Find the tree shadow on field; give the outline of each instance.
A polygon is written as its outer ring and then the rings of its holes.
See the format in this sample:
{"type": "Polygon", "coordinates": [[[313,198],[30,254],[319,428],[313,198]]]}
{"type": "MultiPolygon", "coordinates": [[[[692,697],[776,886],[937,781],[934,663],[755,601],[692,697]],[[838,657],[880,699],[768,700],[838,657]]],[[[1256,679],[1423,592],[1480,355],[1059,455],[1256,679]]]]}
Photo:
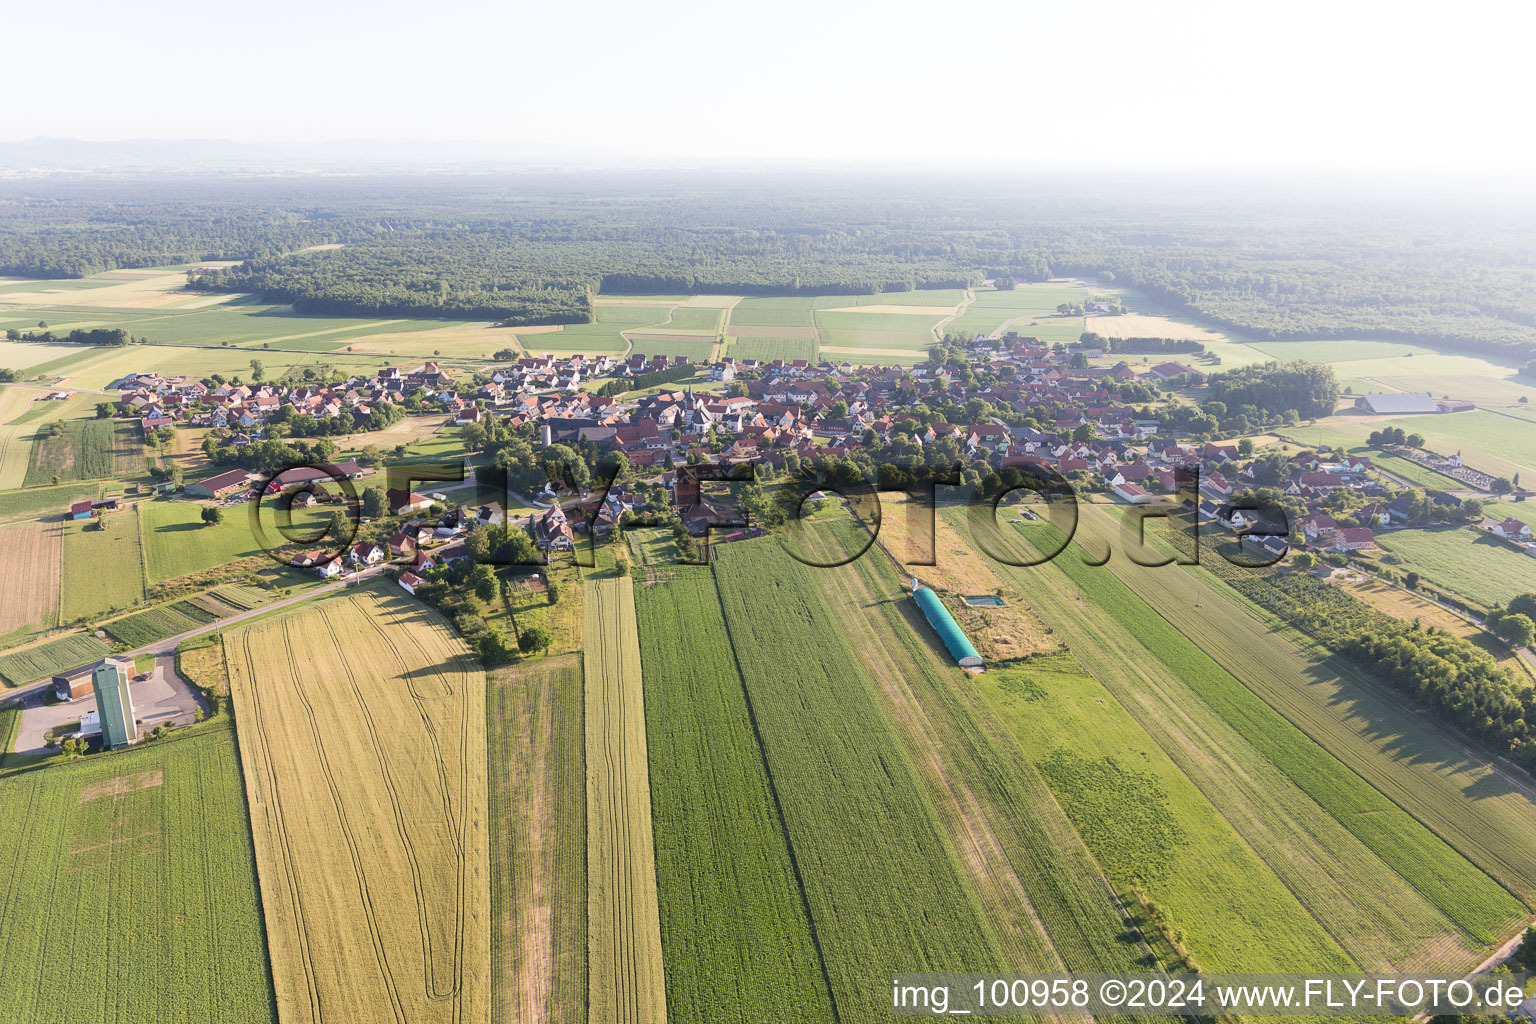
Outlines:
{"type": "Polygon", "coordinates": [[[1500,771],[1486,771],[1493,762],[1493,751],[1479,748],[1477,739],[1460,734],[1436,722],[1429,714],[1407,706],[1404,698],[1386,684],[1373,679],[1353,666],[1346,666],[1333,657],[1315,664],[1306,672],[1308,684],[1331,686],[1337,690],[1326,703],[1343,720],[1358,722],[1361,736],[1378,745],[1390,759],[1443,772],[1484,771],[1483,777],[1461,789],[1463,796],[1475,800],[1521,793],[1530,796],[1530,789],[1518,786],[1500,771]]]}

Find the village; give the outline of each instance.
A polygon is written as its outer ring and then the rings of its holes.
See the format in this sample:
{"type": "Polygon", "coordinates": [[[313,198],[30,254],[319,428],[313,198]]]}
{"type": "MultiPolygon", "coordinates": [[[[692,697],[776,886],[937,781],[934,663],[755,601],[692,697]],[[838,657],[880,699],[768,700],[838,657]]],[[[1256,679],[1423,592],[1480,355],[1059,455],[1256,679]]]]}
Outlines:
{"type": "MultiPolygon", "coordinates": [[[[335,382],[296,385],[241,383],[138,372],[121,381],[119,407],[148,433],[182,425],[210,429],[204,448],[229,454],[262,442],[369,430],[409,414],[439,416],[461,430],[472,463],[488,437],[521,432],[540,450],[566,445],[592,463],[621,456],[630,476],[603,495],[566,492],[557,482],[542,491],[464,508],[441,490],[430,498],[398,486],[390,488],[387,515],[418,515],[379,543],[346,551],[306,548],[293,562],[328,577],[387,558],[410,558],[409,573],[454,560],[452,549],[431,559],[420,547],[448,542],[475,525],[503,522],[512,508],[541,551],[570,551],[579,533],[609,534],[627,512],[665,505],[696,538],[727,522],[746,527],[715,540],[754,535],[723,488],[704,486],[679,466],[752,464],[773,473],[794,472],[828,458],[965,467],[966,482],[989,493],[1055,474],[1080,494],[1139,507],[1180,503],[1190,515],[1232,533],[1273,562],[1295,547],[1335,556],[1373,551],[1378,532],[1468,523],[1536,558],[1530,527],[1516,518],[1483,519],[1478,495],[1493,479],[1449,457],[1398,446],[1405,455],[1466,483],[1464,492],[1430,490],[1328,446],[1290,452],[1188,428],[1189,405],[1206,373],[1186,363],[1167,360],[1136,370],[1123,359],[1113,362],[1091,338],[1065,347],[1012,333],[946,347],[944,358],[911,367],[723,359],[706,367],[675,357],[526,356],[491,368],[453,369],[434,361],[335,382]]],[[[304,505],[331,499],[316,468],[267,470],[237,468],[182,484],[185,497],[222,503],[244,500],[257,485],[304,505]]],[[[1463,406],[1420,396],[1386,395],[1353,398],[1353,408],[1363,415],[1460,411],[1463,406]]],[[[335,465],[341,477],[360,481],[377,470],[352,459],[335,465]]],[[[102,514],[101,508],[74,507],[72,515],[102,514]]]]}

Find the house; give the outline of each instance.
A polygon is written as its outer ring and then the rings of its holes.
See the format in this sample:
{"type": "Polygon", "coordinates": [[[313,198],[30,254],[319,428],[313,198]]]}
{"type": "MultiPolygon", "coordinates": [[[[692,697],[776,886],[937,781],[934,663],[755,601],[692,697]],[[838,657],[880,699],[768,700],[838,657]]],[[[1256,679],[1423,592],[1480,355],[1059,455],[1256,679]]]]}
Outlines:
{"type": "Polygon", "coordinates": [[[222,500],[248,489],[250,484],[250,474],[244,470],[234,470],[185,485],[185,492],[192,496],[218,500],[222,500]]]}
{"type": "Polygon", "coordinates": [[[1503,521],[1492,525],[1489,530],[1496,536],[1509,541],[1522,542],[1532,540],[1532,530],[1529,525],[1510,516],[1503,521]]]}
{"type": "Polygon", "coordinates": [[[1332,549],[1337,552],[1346,552],[1366,549],[1374,546],[1374,537],[1373,532],[1370,528],[1361,527],[1357,528],[1339,528],[1336,532],[1336,536],[1332,549]]]}
{"type": "Polygon", "coordinates": [[[396,531],[389,536],[386,541],[390,554],[396,556],[409,554],[416,550],[417,544],[416,540],[402,531],[396,531]]]}
{"type": "Polygon", "coordinates": [[[1355,409],[1373,415],[1397,415],[1440,412],[1440,406],[1427,394],[1369,394],[1356,397],[1355,409]]]}
{"type": "Polygon", "coordinates": [[[386,557],[385,550],[379,545],[369,542],[355,544],[349,551],[348,558],[353,564],[362,565],[374,565],[383,561],[386,557]]]}
{"type": "Polygon", "coordinates": [[[432,503],[431,499],[421,494],[400,489],[389,489],[386,496],[387,504],[395,516],[429,509],[432,503]]]}
{"type": "Polygon", "coordinates": [[[1339,527],[1337,521],[1330,516],[1322,513],[1312,513],[1301,520],[1300,525],[1302,529],[1303,535],[1308,543],[1321,547],[1326,547],[1336,540],[1339,527]]]}
{"type": "Polygon", "coordinates": [[[399,577],[398,582],[401,588],[414,596],[418,587],[425,582],[422,578],[411,572],[407,571],[399,577]]]}
{"type": "Polygon", "coordinates": [[[334,556],[324,556],[324,560],[317,562],[313,567],[322,578],[333,578],[340,575],[342,571],[342,558],[334,556]]]}
{"type": "Polygon", "coordinates": [[[547,551],[568,551],[574,549],[574,532],[560,506],[555,504],[541,515],[532,516],[534,540],[541,549],[547,551]]]}

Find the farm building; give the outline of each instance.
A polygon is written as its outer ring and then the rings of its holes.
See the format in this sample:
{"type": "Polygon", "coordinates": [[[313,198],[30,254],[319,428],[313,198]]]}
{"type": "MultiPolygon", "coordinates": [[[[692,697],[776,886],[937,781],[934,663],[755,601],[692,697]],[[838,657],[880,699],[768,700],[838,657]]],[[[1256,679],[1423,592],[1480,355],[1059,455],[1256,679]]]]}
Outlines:
{"type": "Polygon", "coordinates": [[[66,702],[83,698],[92,694],[94,664],[52,676],[52,681],[56,699],[66,702]]]}
{"type": "Polygon", "coordinates": [[[185,485],[186,494],[205,498],[222,499],[248,489],[250,482],[250,474],[243,470],[234,470],[185,485]]]}
{"type": "Polygon", "coordinates": [[[93,668],[92,683],[97,702],[97,711],[100,717],[104,747],[110,749],[129,745],[137,739],[137,726],[130,692],[133,664],[129,659],[108,658],[93,668]]]}
{"type": "Polygon", "coordinates": [[[915,584],[913,592],[914,599],[950,653],[961,667],[982,667],[983,660],[937,595],[929,588],[915,584]]]}
{"type": "Polygon", "coordinates": [[[1357,397],[1355,401],[1355,409],[1375,415],[1395,415],[1425,413],[1437,413],[1441,411],[1439,406],[1427,393],[1419,394],[1368,394],[1357,397]]]}

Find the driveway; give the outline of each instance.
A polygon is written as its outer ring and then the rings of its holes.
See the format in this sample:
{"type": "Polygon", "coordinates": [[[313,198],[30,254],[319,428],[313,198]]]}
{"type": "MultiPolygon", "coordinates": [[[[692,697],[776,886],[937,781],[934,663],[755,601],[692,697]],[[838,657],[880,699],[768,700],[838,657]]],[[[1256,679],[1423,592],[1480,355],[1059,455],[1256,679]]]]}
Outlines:
{"type": "MultiPolygon", "coordinates": [[[[196,692],[175,672],[174,654],[160,656],[145,681],[130,681],[130,691],[141,736],[155,727],[169,722],[177,726],[193,724],[195,709],[203,703],[196,692]]],[[[47,731],[69,723],[77,723],[85,713],[96,709],[96,697],[90,696],[49,706],[44,703],[48,691],[45,687],[25,697],[16,737],[15,752],[22,755],[45,753],[44,737],[47,731]]]]}

